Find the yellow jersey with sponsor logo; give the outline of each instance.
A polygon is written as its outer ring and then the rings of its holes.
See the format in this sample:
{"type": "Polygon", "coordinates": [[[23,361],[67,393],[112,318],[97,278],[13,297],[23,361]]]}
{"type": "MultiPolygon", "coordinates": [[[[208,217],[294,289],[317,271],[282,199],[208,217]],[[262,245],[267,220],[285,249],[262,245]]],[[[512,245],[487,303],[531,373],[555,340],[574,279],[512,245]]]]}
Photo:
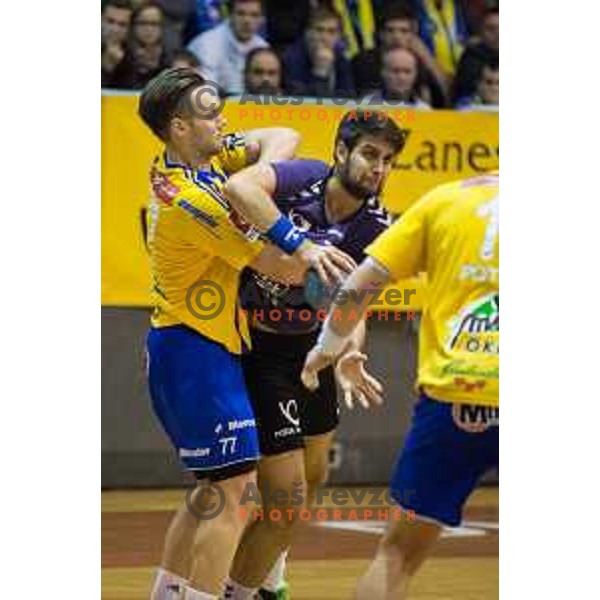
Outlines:
{"type": "Polygon", "coordinates": [[[230,352],[238,354],[242,351],[242,338],[249,347],[249,336],[245,318],[237,308],[239,277],[243,268],[248,265],[261,250],[263,245],[258,238],[258,232],[244,223],[230,207],[221,191],[229,175],[245,166],[247,158],[243,135],[226,136],[223,150],[203,169],[194,169],[170,162],[165,152],[155,159],[150,175],[152,192],[149,206],[147,227],[152,281],[151,301],[153,306],[152,325],[156,327],[184,324],[210,339],[225,346],[230,352]]]}
{"type": "Polygon", "coordinates": [[[418,374],[418,387],[436,400],[498,407],[499,401],[499,182],[497,173],[443,185],[434,189],[413,206],[396,222],[367,248],[366,253],[387,268],[394,282],[426,271],[428,282],[421,323],[418,374]]]}

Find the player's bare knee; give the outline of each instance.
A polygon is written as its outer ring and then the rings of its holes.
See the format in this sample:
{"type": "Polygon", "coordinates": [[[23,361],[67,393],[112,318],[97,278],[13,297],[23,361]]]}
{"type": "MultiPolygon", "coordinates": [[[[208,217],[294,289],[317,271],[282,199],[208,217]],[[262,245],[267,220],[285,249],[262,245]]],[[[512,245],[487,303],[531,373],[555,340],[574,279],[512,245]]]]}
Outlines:
{"type": "Polygon", "coordinates": [[[327,480],[329,472],[329,448],[331,444],[330,434],[326,434],[322,438],[308,444],[305,454],[305,469],[308,486],[308,492],[309,498],[312,502],[319,487],[324,484],[327,480]]]}
{"type": "Polygon", "coordinates": [[[263,507],[265,521],[269,523],[269,526],[275,530],[279,536],[291,536],[296,529],[304,522],[301,517],[305,513],[308,507],[307,498],[307,485],[306,481],[302,481],[293,483],[285,489],[280,489],[274,490],[267,499],[263,507]]]}
{"type": "Polygon", "coordinates": [[[394,561],[404,574],[411,576],[415,574],[428,554],[439,534],[441,528],[436,524],[417,521],[400,523],[390,528],[381,539],[380,550],[384,552],[388,558],[394,561]]]}
{"type": "Polygon", "coordinates": [[[301,513],[306,511],[304,504],[300,507],[291,505],[277,506],[272,505],[264,508],[264,519],[276,537],[281,543],[283,547],[288,546],[291,542],[293,537],[303,522],[300,517],[301,513]]]}

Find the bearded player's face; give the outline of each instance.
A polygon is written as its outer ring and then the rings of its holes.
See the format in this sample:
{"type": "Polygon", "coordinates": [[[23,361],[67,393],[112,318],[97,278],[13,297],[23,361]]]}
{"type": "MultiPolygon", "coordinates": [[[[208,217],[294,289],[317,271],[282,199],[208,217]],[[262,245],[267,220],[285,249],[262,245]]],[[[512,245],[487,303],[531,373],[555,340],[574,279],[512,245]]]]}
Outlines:
{"type": "Polygon", "coordinates": [[[361,138],[350,153],[342,143],[338,151],[338,171],[341,182],[348,191],[359,198],[366,198],[380,193],[392,168],[395,155],[393,146],[387,140],[374,136],[365,136],[361,138]]]}

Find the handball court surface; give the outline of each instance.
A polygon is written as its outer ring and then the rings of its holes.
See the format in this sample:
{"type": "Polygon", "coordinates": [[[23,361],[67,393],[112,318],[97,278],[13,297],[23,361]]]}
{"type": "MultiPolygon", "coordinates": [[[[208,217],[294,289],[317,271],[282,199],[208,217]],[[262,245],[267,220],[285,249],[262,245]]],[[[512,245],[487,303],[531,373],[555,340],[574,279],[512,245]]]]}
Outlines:
{"type": "MultiPolygon", "coordinates": [[[[102,600],[148,600],[154,569],[160,559],[163,538],[173,512],[185,498],[185,489],[102,492],[102,600]]],[[[461,528],[445,531],[432,557],[426,562],[412,584],[410,600],[490,600],[498,598],[499,539],[498,522],[498,487],[484,487],[477,490],[469,500],[461,528]]],[[[292,600],[350,600],[358,578],[364,572],[374,554],[379,538],[386,526],[386,521],[344,521],[312,522],[300,532],[290,554],[287,577],[290,583],[292,600]]],[[[361,506],[350,501],[344,508],[345,512],[361,506]]]]}

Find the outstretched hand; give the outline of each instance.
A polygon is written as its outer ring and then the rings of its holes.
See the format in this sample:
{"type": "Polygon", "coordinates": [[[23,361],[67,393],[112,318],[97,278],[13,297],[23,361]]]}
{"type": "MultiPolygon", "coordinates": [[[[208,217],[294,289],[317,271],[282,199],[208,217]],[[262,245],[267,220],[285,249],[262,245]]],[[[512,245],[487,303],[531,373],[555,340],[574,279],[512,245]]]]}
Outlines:
{"type": "Polygon", "coordinates": [[[382,393],[384,388],[380,382],[366,371],[365,366],[367,356],[356,349],[342,356],[338,362],[335,369],[337,381],[342,389],[346,406],[351,410],[354,408],[354,398],[364,409],[369,409],[374,405],[383,405],[383,400],[382,393]]]}

